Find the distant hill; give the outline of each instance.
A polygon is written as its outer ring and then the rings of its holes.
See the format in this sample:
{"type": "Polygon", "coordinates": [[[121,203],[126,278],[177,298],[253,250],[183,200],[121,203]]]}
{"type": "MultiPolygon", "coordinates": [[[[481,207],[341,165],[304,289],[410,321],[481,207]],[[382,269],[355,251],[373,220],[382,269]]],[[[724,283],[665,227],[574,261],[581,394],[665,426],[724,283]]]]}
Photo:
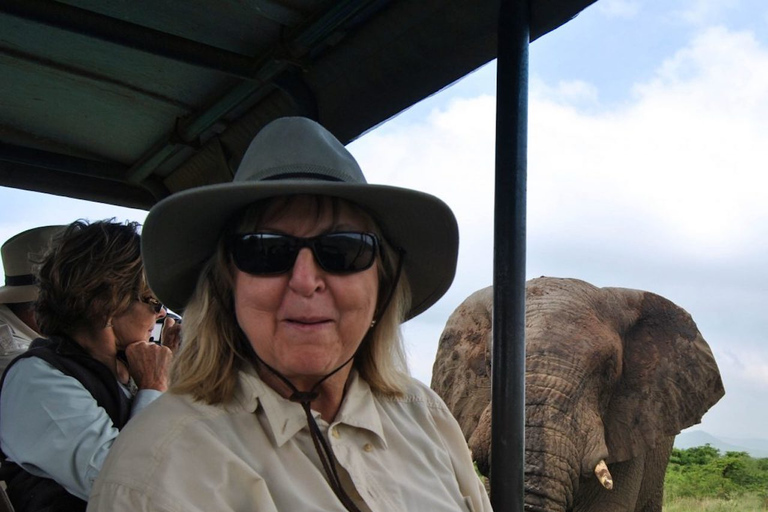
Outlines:
{"type": "Polygon", "coordinates": [[[675,438],[674,447],[680,449],[686,449],[694,447],[703,446],[707,444],[719,450],[721,454],[729,451],[746,452],[752,457],[757,458],[768,458],[768,439],[744,439],[720,437],[716,437],[704,431],[696,430],[691,431],[684,431],[675,438]]]}

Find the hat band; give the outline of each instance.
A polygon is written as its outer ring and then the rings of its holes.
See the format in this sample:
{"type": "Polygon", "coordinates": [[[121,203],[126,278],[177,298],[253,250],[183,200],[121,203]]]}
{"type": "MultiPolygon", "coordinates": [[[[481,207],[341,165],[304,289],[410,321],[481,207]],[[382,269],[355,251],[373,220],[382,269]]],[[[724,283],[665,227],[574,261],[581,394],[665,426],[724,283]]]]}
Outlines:
{"type": "Polygon", "coordinates": [[[25,274],[27,275],[13,276],[5,275],[5,286],[23,286],[34,285],[36,282],[35,276],[32,274],[25,274]]]}
{"type": "Polygon", "coordinates": [[[308,179],[339,182],[344,180],[335,177],[322,174],[307,172],[296,172],[292,173],[285,173],[266,177],[261,180],[264,181],[276,181],[281,180],[304,179],[308,179]]]}

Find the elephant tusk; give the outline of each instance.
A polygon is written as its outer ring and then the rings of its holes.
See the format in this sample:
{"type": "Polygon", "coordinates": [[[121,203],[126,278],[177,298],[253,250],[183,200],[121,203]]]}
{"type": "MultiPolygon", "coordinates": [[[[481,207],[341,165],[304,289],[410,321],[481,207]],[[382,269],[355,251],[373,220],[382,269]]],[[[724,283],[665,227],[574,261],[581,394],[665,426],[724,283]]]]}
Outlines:
{"type": "Polygon", "coordinates": [[[606,490],[611,490],[613,487],[613,479],[610,473],[604,460],[601,460],[596,466],[594,472],[600,482],[606,490]]]}

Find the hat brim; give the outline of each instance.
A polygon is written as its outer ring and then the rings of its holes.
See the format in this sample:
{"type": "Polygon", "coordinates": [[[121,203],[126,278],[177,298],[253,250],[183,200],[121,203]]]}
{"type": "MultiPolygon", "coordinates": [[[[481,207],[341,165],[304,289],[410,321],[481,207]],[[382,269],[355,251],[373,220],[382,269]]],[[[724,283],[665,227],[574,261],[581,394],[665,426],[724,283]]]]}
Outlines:
{"type": "Polygon", "coordinates": [[[24,285],[22,286],[4,286],[0,287],[0,304],[10,304],[32,302],[37,299],[39,291],[37,285],[24,285]]]}
{"type": "Polygon", "coordinates": [[[341,198],[359,205],[374,218],[389,243],[406,251],[402,267],[410,282],[412,293],[412,306],[405,318],[410,319],[426,310],[448,291],[454,278],[458,252],[458,228],[455,217],[448,206],[437,197],[418,191],[384,185],[357,184],[311,180],[281,180],[272,182],[218,184],[184,191],[166,198],[153,207],[147,216],[142,232],[142,254],[150,286],[161,301],[174,311],[182,312],[193,293],[203,265],[212,255],[226,222],[238,211],[260,200],[288,194],[314,194],[341,198]]]}

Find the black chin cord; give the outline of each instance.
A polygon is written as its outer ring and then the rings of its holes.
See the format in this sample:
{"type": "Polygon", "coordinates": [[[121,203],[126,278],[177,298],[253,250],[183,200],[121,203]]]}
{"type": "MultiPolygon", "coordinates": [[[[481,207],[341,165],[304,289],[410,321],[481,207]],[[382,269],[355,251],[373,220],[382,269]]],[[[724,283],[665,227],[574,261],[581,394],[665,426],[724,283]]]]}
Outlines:
{"type": "MultiPolygon", "coordinates": [[[[266,363],[252,350],[253,354],[260,363],[283,382],[292,392],[289,400],[300,404],[305,412],[311,437],[328,479],[330,485],[335,494],[348,512],[361,512],[343,488],[342,484],[337,472],[332,450],[322,433],[311,411],[311,402],[319,397],[317,389],[321,383],[339,371],[353,360],[357,353],[353,354],[350,358],[317,382],[310,391],[299,391],[286,377],[266,363]]],[[[402,264],[405,251],[399,248],[398,253],[398,261],[395,274],[394,281],[380,309],[382,313],[386,310],[393,296],[402,271],[402,264]]],[[[377,323],[379,318],[375,318],[370,325],[369,330],[377,323]]]]}
{"type": "Polygon", "coordinates": [[[339,371],[353,360],[354,354],[349,359],[316,383],[310,391],[300,391],[282,374],[267,364],[257,354],[256,357],[260,363],[291,389],[292,393],[289,400],[300,404],[305,412],[311,437],[317,453],[321,461],[331,487],[337,497],[349,512],[361,512],[344,490],[334,462],[333,452],[323,435],[311,411],[310,403],[320,395],[317,389],[321,383],[339,371]]]}

